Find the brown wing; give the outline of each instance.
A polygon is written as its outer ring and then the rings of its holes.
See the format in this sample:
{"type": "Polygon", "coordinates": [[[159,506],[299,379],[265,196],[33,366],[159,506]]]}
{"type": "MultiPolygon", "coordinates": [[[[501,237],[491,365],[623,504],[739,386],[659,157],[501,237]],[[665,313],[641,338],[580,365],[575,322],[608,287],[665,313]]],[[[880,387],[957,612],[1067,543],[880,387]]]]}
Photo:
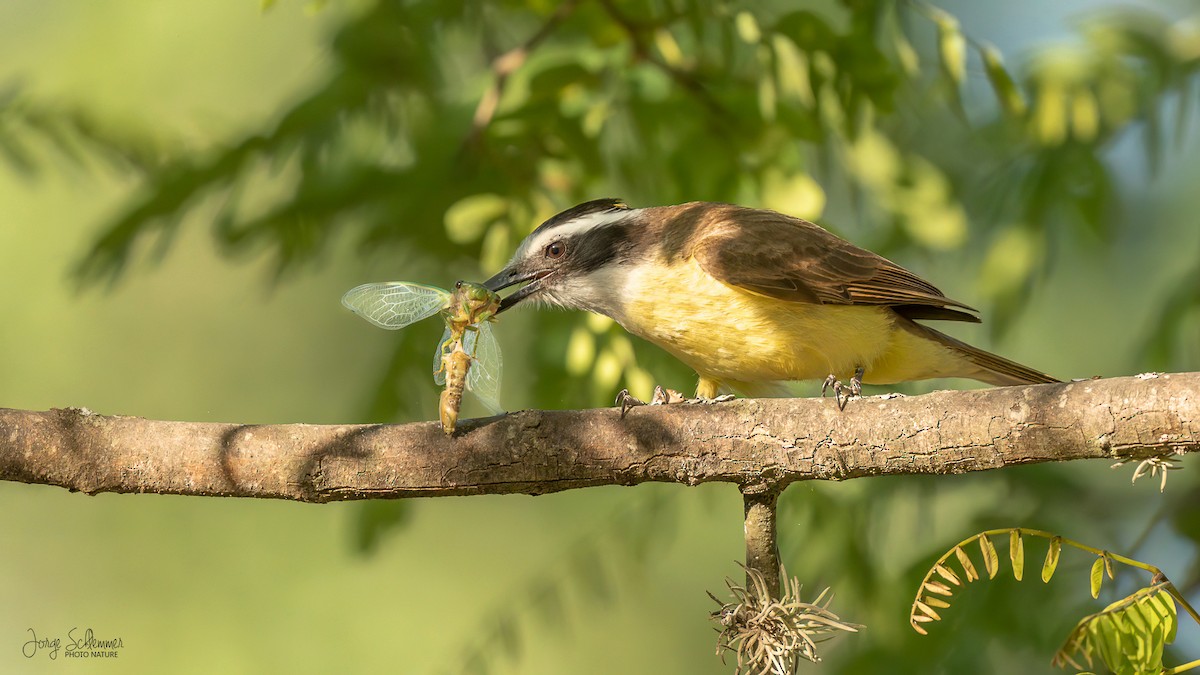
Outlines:
{"type": "Polygon", "coordinates": [[[690,253],[706,272],[725,283],[757,294],[788,301],[824,304],[863,304],[892,306],[899,314],[914,319],[944,319],[978,322],[979,318],[953,308],[975,311],[969,306],[945,297],[939,289],[889,260],[853,245],[812,223],[775,212],[723,205],[714,208],[704,236],[694,243],[690,253]]]}

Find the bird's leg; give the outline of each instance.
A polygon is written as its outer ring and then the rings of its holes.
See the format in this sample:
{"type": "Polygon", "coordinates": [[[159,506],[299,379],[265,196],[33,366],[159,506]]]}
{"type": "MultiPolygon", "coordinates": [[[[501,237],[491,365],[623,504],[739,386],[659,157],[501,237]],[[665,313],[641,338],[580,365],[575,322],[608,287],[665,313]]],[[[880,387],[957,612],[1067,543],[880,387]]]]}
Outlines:
{"type": "Polygon", "coordinates": [[[862,379],[865,373],[865,369],[861,366],[859,366],[850,380],[848,386],[841,383],[833,373],[827,377],[822,385],[822,396],[824,397],[828,389],[832,387],[835,395],[835,400],[840,410],[844,410],[850,397],[857,397],[861,395],[862,387],[862,379]]]}
{"type": "Polygon", "coordinates": [[[682,402],[692,404],[711,404],[720,403],[733,400],[736,398],[734,394],[724,394],[712,398],[702,397],[698,397],[690,399],[686,399],[682,402]]]}
{"type": "Polygon", "coordinates": [[[721,385],[721,381],[705,376],[700,376],[696,390],[695,398],[686,400],[685,403],[702,404],[709,404],[722,402],[734,399],[733,394],[718,395],[721,385]]]}

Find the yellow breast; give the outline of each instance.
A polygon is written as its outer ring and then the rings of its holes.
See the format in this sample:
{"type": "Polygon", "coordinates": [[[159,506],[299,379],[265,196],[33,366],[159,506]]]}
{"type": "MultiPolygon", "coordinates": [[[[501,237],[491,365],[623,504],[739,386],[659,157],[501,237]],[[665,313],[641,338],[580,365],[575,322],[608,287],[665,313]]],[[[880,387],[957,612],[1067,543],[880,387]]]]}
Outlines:
{"type": "Polygon", "coordinates": [[[882,383],[953,375],[961,360],[940,345],[916,337],[896,326],[896,314],[884,307],[857,305],[827,305],[782,301],[746,292],[723,284],[705,273],[693,259],[670,267],[646,265],[631,271],[626,281],[622,311],[615,317],[627,330],[666,349],[705,378],[737,382],[822,379],[831,373],[846,379],[859,366],[866,368],[865,382],[882,383]]]}

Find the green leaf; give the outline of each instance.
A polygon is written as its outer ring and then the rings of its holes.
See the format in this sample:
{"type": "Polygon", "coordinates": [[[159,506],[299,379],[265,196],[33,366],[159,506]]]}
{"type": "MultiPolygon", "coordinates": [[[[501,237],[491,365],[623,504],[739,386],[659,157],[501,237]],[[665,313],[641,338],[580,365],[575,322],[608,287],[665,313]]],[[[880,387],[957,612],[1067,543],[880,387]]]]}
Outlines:
{"type": "Polygon", "coordinates": [[[1090,574],[1090,587],[1092,598],[1098,598],[1103,579],[1104,565],[1104,558],[1100,557],[1093,563],[1090,574]]]}
{"type": "Polygon", "coordinates": [[[1023,94],[1004,65],[1001,54],[998,49],[991,45],[987,45],[981,50],[981,54],[986,74],[996,96],[1005,112],[1013,117],[1023,117],[1027,111],[1027,104],[1023,94]]]}
{"type": "Polygon", "coordinates": [[[939,614],[927,604],[921,601],[917,601],[916,604],[917,608],[925,615],[935,620],[940,620],[941,618],[939,614]]]}
{"type": "Polygon", "coordinates": [[[509,204],[507,199],[499,195],[486,193],[467,196],[454,203],[444,214],[444,223],[447,236],[452,242],[459,244],[468,244],[479,240],[494,221],[507,213],[509,204]]]}
{"type": "Polygon", "coordinates": [[[1046,559],[1042,570],[1041,577],[1044,583],[1048,583],[1052,577],[1056,569],[1059,560],[1061,545],[1061,537],[1055,537],[1051,539],[1046,559]]]}
{"type": "Polygon", "coordinates": [[[935,572],[944,579],[957,586],[963,585],[958,576],[950,569],[939,563],[934,566],[935,572]]]}
{"type": "Polygon", "coordinates": [[[956,546],[954,551],[958,560],[962,566],[968,582],[981,578],[966,552],[960,546],[956,546]]]}
{"type": "Polygon", "coordinates": [[[924,588],[931,593],[941,594],[939,595],[950,596],[954,594],[951,588],[939,582],[930,580],[924,583],[924,588]]]}
{"type": "Polygon", "coordinates": [[[999,568],[997,551],[989,538],[985,535],[980,535],[979,542],[983,557],[985,567],[989,575],[989,579],[994,579],[998,572],[999,568]]]}
{"type": "Polygon", "coordinates": [[[958,20],[946,13],[940,13],[936,19],[938,34],[938,47],[943,71],[956,86],[961,85],[965,79],[967,50],[966,41],[960,30],[958,20]]]}
{"type": "Polygon", "coordinates": [[[1024,563],[1023,540],[1018,529],[1013,529],[1010,533],[1010,558],[1013,568],[1014,578],[1019,581],[1022,580],[1024,563]]]}

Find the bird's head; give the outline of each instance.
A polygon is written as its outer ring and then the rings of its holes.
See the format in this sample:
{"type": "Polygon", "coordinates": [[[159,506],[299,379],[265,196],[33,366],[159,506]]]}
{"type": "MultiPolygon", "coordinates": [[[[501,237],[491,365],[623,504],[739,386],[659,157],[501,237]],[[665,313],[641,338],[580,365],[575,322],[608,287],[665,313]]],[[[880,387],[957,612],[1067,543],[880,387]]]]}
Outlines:
{"type": "Polygon", "coordinates": [[[494,292],[524,282],[525,286],[504,298],[499,311],[503,311],[528,298],[558,306],[605,312],[605,301],[617,292],[608,273],[617,269],[635,253],[639,210],[632,209],[617,199],[598,199],[581,204],[556,215],[544,222],[522,242],[507,266],[482,285],[494,292]]]}

